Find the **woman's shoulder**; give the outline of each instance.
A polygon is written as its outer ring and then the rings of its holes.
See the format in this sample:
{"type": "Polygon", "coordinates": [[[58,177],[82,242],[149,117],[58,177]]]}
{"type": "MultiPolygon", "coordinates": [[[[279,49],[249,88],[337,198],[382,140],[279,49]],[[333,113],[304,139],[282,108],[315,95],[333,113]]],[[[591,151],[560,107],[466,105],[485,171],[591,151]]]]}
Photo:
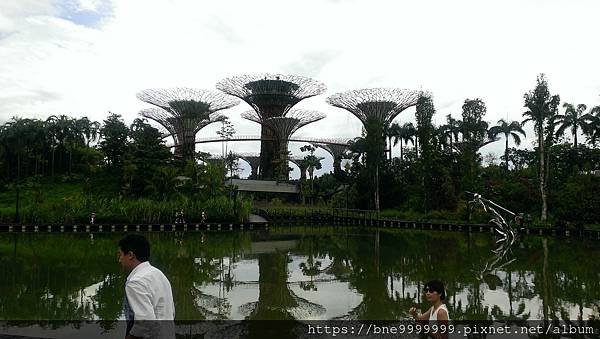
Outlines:
{"type": "Polygon", "coordinates": [[[438,308],[436,314],[437,312],[438,318],[441,314],[442,316],[444,313],[449,320],[449,313],[447,308],[445,304],[443,304],[438,308]]]}

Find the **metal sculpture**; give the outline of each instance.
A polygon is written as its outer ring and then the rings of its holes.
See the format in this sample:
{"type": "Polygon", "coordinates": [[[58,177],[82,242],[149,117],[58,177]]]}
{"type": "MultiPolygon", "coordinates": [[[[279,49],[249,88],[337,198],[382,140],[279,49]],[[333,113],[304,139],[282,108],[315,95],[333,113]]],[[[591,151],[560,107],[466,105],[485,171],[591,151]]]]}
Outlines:
{"type": "Polygon", "coordinates": [[[517,241],[517,235],[512,224],[521,224],[523,220],[523,214],[517,214],[507,209],[488,199],[484,198],[478,193],[466,192],[473,195],[473,199],[468,202],[469,206],[469,211],[476,206],[482,207],[484,211],[490,214],[492,218],[489,222],[493,228],[501,237],[495,242],[499,246],[491,250],[492,254],[479,269],[475,271],[477,278],[481,281],[485,281],[492,290],[502,281],[495,275],[495,271],[502,269],[516,260],[515,258],[510,258],[509,254],[512,246],[517,241]],[[511,219],[507,220],[500,212],[507,214],[511,219]]]}
{"type": "Polygon", "coordinates": [[[188,160],[193,160],[195,151],[195,136],[203,128],[212,123],[224,120],[225,116],[215,112],[232,107],[238,104],[239,100],[225,95],[219,92],[185,87],[178,88],[148,89],[141,91],[136,95],[138,99],[159,107],[142,110],[140,114],[145,117],[155,121],[165,128],[173,138],[177,147],[174,154],[188,160]]]}
{"type": "Polygon", "coordinates": [[[496,243],[516,238],[516,234],[513,228],[500,213],[500,211],[505,213],[512,217],[514,222],[520,224],[523,219],[523,214],[517,214],[499,205],[492,201],[482,197],[480,194],[476,193],[466,192],[473,195],[473,199],[468,202],[470,211],[476,204],[480,206],[487,212],[494,217],[489,221],[493,228],[501,237],[496,243]]]}
{"type": "MultiPolygon", "coordinates": [[[[270,130],[274,138],[274,149],[276,152],[273,158],[263,158],[269,155],[261,153],[261,175],[263,168],[263,163],[268,159],[270,164],[277,163],[282,167],[287,166],[288,154],[288,145],[290,137],[300,128],[309,124],[325,118],[325,115],[316,111],[294,109],[287,112],[285,117],[277,117],[263,118],[255,111],[249,111],[242,113],[242,117],[246,119],[260,124],[270,130]]],[[[279,179],[289,180],[289,173],[283,170],[279,170],[279,179]]]]}
{"type": "MultiPolygon", "coordinates": [[[[242,99],[252,107],[260,120],[276,117],[283,117],[287,115],[291,108],[303,99],[323,93],[326,88],[324,84],[309,78],[299,76],[278,74],[247,74],[224,79],[218,82],[216,86],[219,90],[242,99]]],[[[266,179],[274,178],[274,166],[272,161],[275,157],[277,149],[272,140],[275,133],[272,128],[268,128],[262,123],[261,134],[261,154],[260,177],[266,179]]]]}
{"type": "Polygon", "coordinates": [[[496,275],[496,271],[503,269],[510,264],[514,262],[516,258],[510,256],[511,249],[517,238],[515,237],[510,237],[503,241],[499,242],[499,246],[491,250],[491,256],[487,258],[485,262],[474,271],[478,280],[486,282],[491,290],[495,289],[495,286],[501,284],[501,279],[496,275]]]}

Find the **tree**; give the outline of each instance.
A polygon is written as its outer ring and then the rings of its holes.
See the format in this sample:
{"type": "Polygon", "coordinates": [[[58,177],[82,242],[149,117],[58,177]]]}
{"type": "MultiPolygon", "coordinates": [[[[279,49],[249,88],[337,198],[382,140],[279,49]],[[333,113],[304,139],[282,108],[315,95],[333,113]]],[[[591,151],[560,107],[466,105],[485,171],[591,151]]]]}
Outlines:
{"type": "Polygon", "coordinates": [[[521,124],[523,125],[528,122],[533,122],[535,133],[538,138],[538,146],[539,166],[538,170],[539,178],[539,185],[542,202],[541,219],[543,222],[547,221],[548,206],[547,205],[548,193],[547,186],[549,167],[549,158],[546,153],[547,149],[552,143],[554,135],[553,130],[554,125],[553,123],[561,98],[557,95],[551,95],[548,87],[548,83],[544,74],[540,74],[537,78],[537,85],[533,90],[524,95],[524,107],[528,110],[523,113],[525,118],[521,124]]]}
{"type": "Polygon", "coordinates": [[[65,147],[68,152],[69,156],[68,170],[69,176],[72,172],[73,156],[73,152],[79,148],[80,146],[84,145],[84,135],[83,126],[75,119],[69,117],[68,122],[67,131],[65,141],[65,147]]]}
{"type": "Polygon", "coordinates": [[[311,193],[314,193],[314,169],[318,170],[322,168],[321,160],[324,158],[315,156],[314,153],[317,149],[311,145],[305,145],[300,148],[300,152],[309,152],[309,154],[305,156],[303,160],[301,160],[302,164],[301,168],[306,168],[308,172],[311,183],[311,193]]]}
{"type": "Polygon", "coordinates": [[[486,142],[488,124],[483,119],[487,111],[485,104],[480,98],[475,99],[466,99],[462,107],[462,131],[461,158],[463,173],[463,189],[471,191],[478,190],[480,164],[481,158],[478,151],[486,142]]]}
{"type": "Polygon", "coordinates": [[[557,136],[562,136],[567,128],[570,128],[573,137],[574,143],[574,147],[577,148],[578,144],[577,136],[579,129],[586,130],[587,125],[587,121],[592,119],[592,114],[583,114],[588,107],[584,104],[580,104],[575,107],[575,105],[568,103],[564,103],[563,106],[566,109],[564,114],[556,116],[553,122],[559,128],[555,131],[557,136]]]}
{"type": "Polygon", "coordinates": [[[143,119],[135,119],[131,125],[129,132],[129,137],[131,141],[127,146],[124,156],[124,163],[123,180],[125,184],[125,191],[133,195],[138,196],[144,195],[150,191],[154,190],[151,180],[158,167],[166,165],[171,157],[171,153],[164,144],[161,133],[155,128],[151,126],[143,119]]]}
{"type": "Polygon", "coordinates": [[[412,123],[404,123],[399,129],[393,136],[393,143],[394,147],[399,141],[400,145],[400,159],[403,160],[403,142],[407,145],[409,141],[415,146],[416,129],[412,123]]]}
{"type": "Polygon", "coordinates": [[[155,128],[150,125],[143,119],[135,119],[129,130],[129,136],[131,141],[127,146],[124,163],[126,170],[124,174],[124,181],[127,185],[126,190],[135,195],[141,195],[147,191],[152,185],[152,178],[158,167],[166,165],[171,158],[171,153],[165,145],[160,132],[155,128]]]}
{"type": "Polygon", "coordinates": [[[124,155],[127,147],[127,138],[129,134],[129,129],[122,120],[120,115],[114,113],[110,113],[109,117],[105,120],[100,132],[104,139],[100,143],[100,147],[106,158],[108,165],[114,168],[122,167],[124,155]]]}
{"type": "Polygon", "coordinates": [[[389,127],[386,134],[389,140],[388,142],[389,148],[389,160],[391,160],[393,155],[392,152],[392,146],[396,146],[401,134],[401,128],[399,124],[395,122],[389,126],[389,127]],[[391,141],[394,140],[394,142],[391,141]]]}
{"type": "Polygon", "coordinates": [[[76,146],[81,140],[83,138],[81,132],[76,124],[76,120],[65,115],[61,115],[57,116],[53,115],[46,120],[46,125],[50,134],[52,153],[52,175],[54,175],[55,161],[54,153],[58,150],[59,152],[59,165],[64,172],[64,166],[63,157],[67,151],[69,154],[69,170],[70,172],[72,161],[72,153],[76,146]]]}
{"type": "Polygon", "coordinates": [[[434,143],[434,127],[432,123],[432,119],[435,113],[435,109],[432,98],[429,96],[421,96],[418,100],[416,107],[416,111],[415,115],[417,122],[417,138],[418,142],[421,146],[421,167],[420,176],[423,207],[426,211],[430,206],[431,196],[433,189],[432,185],[433,181],[433,165],[433,154],[436,143],[434,143]]]}
{"type": "Polygon", "coordinates": [[[498,125],[492,127],[488,130],[488,134],[490,139],[494,139],[500,135],[503,135],[505,139],[505,167],[508,171],[508,159],[509,161],[508,152],[508,144],[511,136],[516,146],[518,146],[522,143],[519,134],[526,138],[526,134],[522,128],[521,124],[517,121],[513,121],[510,123],[506,122],[503,118],[498,121],[498,125]]]}
{"type": "Polygon", "coordinates": [[[236,132],[234,127],[232,123],[230,122],[228,118],[225,119],[221,121],[222,124],[220,130],[216,132],[223,140],[222,145],[222,158],[225,159],[228,153],[227,147],[228,142],[233,136],[236,132]]]}
{"type": "Polygon", "coordinates": [[[421,146],[422,158],[426,153],[430,153],[433,145],[432,144],[434,132],[434,128],[432,122],[433,115],[435,114],[435,109],[432,98],[429,96],[421,96],[417,102],[415,115],[417,122],[417,136],[418,142],[421,146]]]}
{"type": "Polygon", "coordinates": [[[471,143],[477,143],[482,141],[486,138],[487,124],[483,119],[483,118],[487,112],[487,109],[484,102],[479,98],[474,99],[466,99],[462,107],[462,129],[463,141],[471,143]]]}
{"type": "Polygon", "coordinates": [[[90,121],[86,116],[76,121],[76,123],[79,127],[79,129],[83,134],[85,138],[86,146],[89,147],[90,142],[98,140],[99,136],[100,128],[101,126],[99,122],[95,121],[90,121]]]}
{"type": "Polygon", "coordinates": [[[590,110],[590,119],[589,123],[585,126],[584,133],[586,134],[588,143],[594,145],[600,138],[600,106],[596,106],[590,110]]]}
{"type": "Polygon", "coordinates": [[[229,172],[230,178],[232,178],[236,175],[239,170],[239,165],[238,156],[236,155],[231,151],[229,151],[229,152],[224,160],[225,162],[225,167],[227,172],[229,172]]]}
{"type": "Polygon", "coordinates": [[[460,120],[454,119],[449,113],[446,117],[446,124],[440,127],[441,133],[445,140],[449,140],[449,148],[451,153],[453,149],[453,143],[458,141],[458,136],[460,133],[462,128],[461,124],[463,123],[460,120]]]}

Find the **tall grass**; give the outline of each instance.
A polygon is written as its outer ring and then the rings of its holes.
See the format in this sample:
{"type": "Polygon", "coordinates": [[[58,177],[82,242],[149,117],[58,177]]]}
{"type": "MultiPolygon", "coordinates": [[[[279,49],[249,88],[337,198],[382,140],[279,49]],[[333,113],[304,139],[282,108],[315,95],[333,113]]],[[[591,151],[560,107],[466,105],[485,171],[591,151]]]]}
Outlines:
{"type": "MultiPolygon", "coordinates": [[[[208,222],[234,222],[247,220],[251,209],[251,202],[243,200],[235,201],[223,196],[212,198],[205,201],[198,201],[182,196],[173,199],[158,201],[147,199],[105,198],[81,194],[72,195],[57,202],[46,202],[39,204],[28,204],[21,209],[21,221],[25,223],[38,223],[42,222],[55,223],[88,223],[92,212],[96,214],[95,223],[166,223],[175,222],[175,212],[183,209],[185,222],[201,222],[201,212],[205,212],[208,222]]],[[[7,221],[7,215],[3,214],[1,219],[7,221]]],[[[12,210],[9,217],[15,215],[12,210]]]]}

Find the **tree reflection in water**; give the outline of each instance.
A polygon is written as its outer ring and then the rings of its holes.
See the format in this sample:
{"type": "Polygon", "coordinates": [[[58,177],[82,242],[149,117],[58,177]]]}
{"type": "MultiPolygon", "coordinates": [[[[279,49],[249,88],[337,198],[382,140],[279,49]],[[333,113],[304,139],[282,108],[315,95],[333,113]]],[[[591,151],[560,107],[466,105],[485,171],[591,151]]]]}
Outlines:
{"type": "MultiPolygon", "coordinates": [[[[446,282],[448,293],[447,305],[452,319],[569,319],[597,317],[600,292],[600,244],[582,239],[525,237],[513,246],[506,256],[489,255],[495,240],[486,234],[382,230],[378,232],[356,228],[309,227],[271,227],[268,233],[247,232],[194,234],[148,234],[152,247],[151,262],[168,276],[173,287],[177,319],[312,319],[333,318],[356,319],[405,319],[411,305],[424,309],[429,306],[421,297],[421,283],[435,278],[446,282]],[[290,246],[269,251],[257,251],[257,245],[282,238],[293,239],[290,246]]],[[[86,234],[1,234],[0,243],[0,320],[118,320],[121,316],[124,277],[115,258],[117,240],[123,235],[96,234],[92,243],[86,234]]]]}

